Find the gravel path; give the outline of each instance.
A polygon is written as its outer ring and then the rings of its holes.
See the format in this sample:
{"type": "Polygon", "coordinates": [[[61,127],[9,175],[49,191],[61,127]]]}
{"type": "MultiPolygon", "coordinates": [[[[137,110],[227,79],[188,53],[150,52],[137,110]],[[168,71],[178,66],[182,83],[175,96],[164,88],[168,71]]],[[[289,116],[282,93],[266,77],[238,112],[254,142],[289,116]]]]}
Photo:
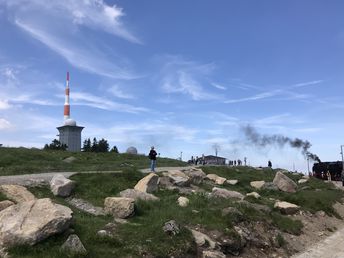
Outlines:
{"type": "MultiPolygon", "coordinates": [[[[180,170],[187,169],[192,167],[197,168],[196,166],[185,166],[183,167],[157,167],[155,168],[155,172],[160,172],[174,170],[180,170]]],[[[143,173],[151,173],[150,168],[146,168],[148,169],[142,169],[138,170],[141,171],[143,173]]]]}
{"type": "Polygon", "coordinates": [[[313,246],[312,246],[307,250],[299,254],[292,256],[292,258],[343,258],[344,256],[344,228],[342,228],[330,236],[318,243],[317,243],[313,246]]]}
{"type": "Polygon", "coordinates": [[[52,178],[55,174],[62,174],[67,178],[68,178],[73,175],[80,173],[120,173],[123,171],[86,171],[84,172],[52,172],[48,173],[26,174],[22,175],[4,176],[0,176],[0,185],[10,184],[14,184],[26,186],[30,186],[46,184],[50,182],[52,178]]]}

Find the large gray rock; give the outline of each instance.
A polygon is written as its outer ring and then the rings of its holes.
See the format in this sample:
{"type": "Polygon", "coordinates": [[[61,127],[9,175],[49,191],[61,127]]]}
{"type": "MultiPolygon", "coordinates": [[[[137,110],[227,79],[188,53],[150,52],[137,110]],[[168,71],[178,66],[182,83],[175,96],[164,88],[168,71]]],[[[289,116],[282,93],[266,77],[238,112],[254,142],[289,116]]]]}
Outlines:
{"type": "Polygon", "coordinates": [[[35,196],[30,192],[23,186],[17,185],[1,185],[0,188],[0,192],[2,192],[6,197],[15,202],[18,203],[35,200],[35,196]]]}
{"type": "Polygon", "coordinates": [[[239,192],[235,191],[231,191],[226,189],[214,187],[212,190],[212,193],[209,195],[212,197],[217,197],[229,199],[233,198],[236,199],[244,199],[244,195],[239,192]]]}
{"type": "Polygon", "coordinates": [[[300,207],[294,204],[288,202],[282,201],[278,201],[274,204],[274,208],[275,208],[279,209],[282,214],[290,215],[294,214],[299,211],[300,207]]]}
{"type": "Polygon", "coordinates": [[[163,173],[163,175],[169,177],[169,178],[173,185],[178,186],[184,187],[190,185],[191,181],[190,177],[188,176],[183,172],[179,170],[170,170],[170,171],[163,173]]]}
{"type": "Polygon", "coordinates": [[[151,193],[157,190],[158,190],[158,183],[159,177],[154,173],[150,173],[139,181],[135,186],[134,189],[138,191],[149,193],[151,193]]]}
{"type": "Polygon", "coordinates": [[[65,199],[68,203],[74,207],[92,215],[96,216],[105,215],[104,209],[102,207],[98,207],[83,199],[71,197],[65,199]]]}
{"type": "Polygon", "coordinates": [[[206,177],[206,175],[201,169],[191,168],[192,169],[183,170],[184,174],[188,176],[190,178],[191,184],[195,184],[196,185],[201,184],[206,177]]]}
{"type": "Polygon", "coordinates": [[[60,174],[55,174],[50,182],[50,187],[52,192],[55,196],[68,197],[72,192],[75,186],[75,182],[71,180],[64,177],[64,175],[60,174]]]}
{"type": "Polygon", "coordinates": [[[61,250],[69,253],[76,254],[86,254],[87,252],[84,246],[78,236],[74,234],[71,234],[61,247],[61,250]]]}
{"type": "Polygon", "coordinates": [[[0,212],[0,246],[9,247],[26,244],[27,245],[33,245],[43,240],[52,235],[62,232],[68,228],[72,219],[72,210],[66,206],[55,204],[48,198],[44,198],[20,203],[16,205],[13,205],[0,212]]]}
{"type": "Polygon", "coordinates": [[[134,203],[136,201],[132,198],[116,197],[107,197],[104,202],[104,208],[105,212],[117,218],[126,218],[132,216],[134,213],[134,203]]]}
{"type": "Polygon", "coordinates": [[[118,194],[122,197],[131,198],[135,200],[135,201],[139,200],[150,201],[155,201],[159,200],[159,198],[152,194],[151,194],[144,192],[139,191],[134,189],[127,189],[122,191],[118,194]]]}
{"type": "Polygon", "coordinates": [[[7,200],[3,200],[5,201],[1,201],[0,204],[0,211],[4,210],[5,209],[10,206],[14,205],[14,202],[7,200]]]}
{"type": "Polygon", "coordinates": [[[278,171],[275,176],[273,183],[274,184],[278,187],[278,189],[285,192],[294,193],[297,191],[297,185],[294,181],[284,174],[282,172],[278,171]]]}

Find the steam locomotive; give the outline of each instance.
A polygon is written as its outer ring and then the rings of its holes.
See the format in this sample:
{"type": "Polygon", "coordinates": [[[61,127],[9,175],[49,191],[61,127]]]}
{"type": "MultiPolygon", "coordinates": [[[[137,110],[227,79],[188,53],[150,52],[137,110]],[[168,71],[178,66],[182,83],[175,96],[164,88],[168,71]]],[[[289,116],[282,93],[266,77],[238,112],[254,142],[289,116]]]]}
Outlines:
{"type": "Polygon", "coordinates": [[[343,168],[343,163],[340,161],[334,161],[332,162],[324,162],[314,163],[312,170],[313,172],[313,176],[320,179],[327,180],[327,171],[329,171],[331,175],[331,180],[336,181],[340,181],[341,179],[341,175],[343,168]]]}

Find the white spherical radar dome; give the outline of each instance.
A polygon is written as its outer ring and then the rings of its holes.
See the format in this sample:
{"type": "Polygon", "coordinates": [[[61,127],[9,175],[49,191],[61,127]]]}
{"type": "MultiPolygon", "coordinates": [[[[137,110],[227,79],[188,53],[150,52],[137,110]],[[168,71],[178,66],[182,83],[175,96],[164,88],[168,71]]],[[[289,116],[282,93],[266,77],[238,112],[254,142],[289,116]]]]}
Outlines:
{"type": "Polygon", "coordinates": [[[132,154],[137,155],[138,153],[137,149],[134,147],[132,146],[130,147],[126,150],[127,155],[128,154],[132,154]]]}
{"type": "Polygon", "coordinates": [[[70,119],[67,119],[64,121],[64,125],[67,126],[76,126],[76,121],[74,119],[68,118],[70,119]]]}

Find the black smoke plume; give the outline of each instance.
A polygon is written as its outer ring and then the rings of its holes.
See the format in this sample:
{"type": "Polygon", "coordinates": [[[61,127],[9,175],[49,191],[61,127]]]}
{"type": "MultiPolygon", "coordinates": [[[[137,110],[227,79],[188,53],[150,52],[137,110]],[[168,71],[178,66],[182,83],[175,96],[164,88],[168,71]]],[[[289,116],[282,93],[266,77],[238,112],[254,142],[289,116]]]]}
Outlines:
{"type": "Polygon", "coordinates": [[[318,162],[321,162],[319,157],[315,154],[309,152],[309,147],[310,149],[311,145],[309,141],[305,141],[298,138],[292,139],[288,137],[281,135],[262,135],[257,132],[255,128],[250,125],[247,125],[242,127],[243,130],[246,137],[249,141],[250,142],[259,147],[264,147],[270,145],[276,145],[276,144],[280,147],[284,147],[285,145],[289,145],[290,147],[300,149],[303,155],[308,158],[318,162]]]}

